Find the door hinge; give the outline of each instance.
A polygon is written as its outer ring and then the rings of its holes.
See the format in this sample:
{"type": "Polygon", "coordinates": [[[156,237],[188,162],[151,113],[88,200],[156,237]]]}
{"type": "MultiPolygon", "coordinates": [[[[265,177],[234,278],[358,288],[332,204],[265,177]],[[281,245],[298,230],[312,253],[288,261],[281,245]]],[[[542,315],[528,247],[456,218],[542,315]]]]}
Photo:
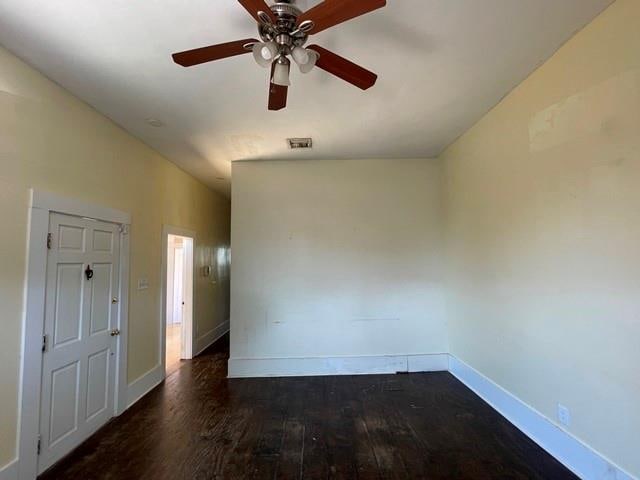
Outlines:
{"type": "Polygon", "coordinates": [[[43,335],[42,346],[42,352],[46,352],[48,347],[48,335],[46,334],[43,335]]]}
{"type": "Polygon", "coordinates": [[[46,240],[47,249],[49,249],[49,251],[52,247],[52,233],[48,233],[47,236],[47,242],[46,240]]]}
{"type": "Polygon", "coordinates": [[[118,228],[119,228],[119,233],[126,235],[129,233],[129,225],[125,224],[121,224],[118,228]]]}
{"type": "Polygon", "coordinates": [[[42,436],[38,435],[37,442],[37,455],[40,455],[41,451],[41,437],[42,436]]]}

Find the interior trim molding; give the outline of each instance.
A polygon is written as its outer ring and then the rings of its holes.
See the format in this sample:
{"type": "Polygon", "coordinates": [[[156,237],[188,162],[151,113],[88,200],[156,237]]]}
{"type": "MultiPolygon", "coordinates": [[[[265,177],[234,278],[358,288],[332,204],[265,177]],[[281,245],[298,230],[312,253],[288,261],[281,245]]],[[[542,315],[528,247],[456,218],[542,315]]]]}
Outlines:
{"type": "Polygon", "coordinates": [[[165,376],[165,371],[162,364],[157,364],[157,365],[128,385],[127,392],[127,408],[129,408],[152,390],[164,380],[165,376]]]}
{"type": "Polygon", "coordinates": [[[358,356],[330,357],[270,358],[230,358],[228,364],[229,378],[267,377],[308,376],[347,375],[388,374],[411,372],[448,371],[449,355],[445,353],[437,353],[435,354],[402,355],[358,356]]]}
{"type": "Polygon", "coordinates": [[[200,336],[196,340],[194,357],[200,354],[230,331],[230,321],[226,319],[226,321],[214,328],[208,332],[200,336]]]}
{"type": "Polygon", "coordinates": [[[18,480],[18,460],[17,458],[0,468],[0,480],[18,480]]]}
{"type": "Polygon", "coordinates": [[[636,478],[554,423],[548,418],[473,368],[451,354],[449,372],[474,392],[511,423],[580,478],[586,480],[637,480],[636,478]]]}
{"type": "Polygon", "coordinates": [[[89,217],[98,220],[126,225],[131,225],[131,214],[115,209],[74,199],[45,191],[33,189],[31,192],[31,207],[43,209],[60,213],[67,213],[72,212],[73,215],[89,217]]]}

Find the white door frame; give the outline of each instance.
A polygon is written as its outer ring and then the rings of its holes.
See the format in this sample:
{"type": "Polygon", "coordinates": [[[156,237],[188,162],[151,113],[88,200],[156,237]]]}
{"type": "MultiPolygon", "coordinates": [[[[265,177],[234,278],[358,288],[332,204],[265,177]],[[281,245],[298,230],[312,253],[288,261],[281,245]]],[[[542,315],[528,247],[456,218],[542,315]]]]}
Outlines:
{"type": "Polygon", "coordinates": [[[20,373],[18,455],[18,480],[31,480],[37,478],[38,464],[37,448],[39,431],[44,320],[47,258],[47,238],[49,231],[49,217],[52,212],[94,219],[121,225],[121,231],[118,326],[121,332],[117,348],[117,363],[114,398],[114,415],[120,415],[126,409],[127,387],[128,298],[129,294],[129,228],[131,224],[131,215],[125,212],[42,191],[32,189],[29,216],[27,273],[25,283],[25,302],[22,335],[22,357],[20,373]]]}
{"type": "Polygon", "coordinates": [[[195,255],[197,238],[195,232],[184,228],[167,225],[163,225],[162,232],[162,260],[161,277],[162,293],[161,297],[160,346],[163,379],[166,375],[166,339],[167,295],[168,248],[168,239],[169,235],[175,235],[192,239],[192,252],[189,256],[186,247],[185,250],[185,266],[190,255],[192,261],[191,296],[190,302],[186,304],[188,308],[183,312],[183,321],[182,325],[183,337],[182,349],[184,357],[188,359],[193,357],[196,335],[195,317],[196,281],[197,276],[195,255]]]}

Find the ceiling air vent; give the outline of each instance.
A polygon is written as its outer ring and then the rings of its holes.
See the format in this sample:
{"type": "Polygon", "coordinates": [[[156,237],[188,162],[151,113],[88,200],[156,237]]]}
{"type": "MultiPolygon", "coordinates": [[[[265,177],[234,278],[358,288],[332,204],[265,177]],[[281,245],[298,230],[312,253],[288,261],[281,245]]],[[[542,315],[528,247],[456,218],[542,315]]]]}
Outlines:
{"type": "Polygon", "coordinates": [[[311,149],[313,145],[312,138],[288,138],[287,143],[290,149],[311,149]]]}

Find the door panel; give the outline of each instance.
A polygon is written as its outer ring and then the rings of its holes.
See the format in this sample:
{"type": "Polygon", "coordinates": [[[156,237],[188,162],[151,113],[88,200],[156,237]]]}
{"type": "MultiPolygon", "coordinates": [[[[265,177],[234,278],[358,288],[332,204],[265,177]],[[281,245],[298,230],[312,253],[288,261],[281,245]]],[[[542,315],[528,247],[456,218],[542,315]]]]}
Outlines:
{"type": "Polygon", "coordinates": [[[84,285],[83,278],[83,263],[77,263],[75,264],[57,264],[57,273],[55,295],[54,340],[54,345],[56,348],[71,341],[80,339],[82,322],[83,296],[84,285]]]}
{"type": "Polygon", "coordinates": [[[96,264],[92,266],[94,274],[91,284],[92,292],[90,318],[90,335],[106,331],[109,327],[112,308],[112,295],[111,286],[113,281],[112,276],[112,264],[96,264]]]}
{"type": "Polygon", "coordinates": [[[109,381],[109,349],[94,354],[89,357],[88,362],[87,389],[87,400],[86,419],[90,419],[104,410],[108,407],[109,381]]]}
{"type": "Polygon", "coordinates": [[[93,237],[93,252],[104,252],[111,253],[113,249],[113,232],[100,230],[94,230],[93,237]]]}
{"type": "Polygon", "coordinates": [[[118,225],[58,214],[50,214],[50,231],[53,236],[47,260],[47,268],[44,334],[53,341],[43,354],[40,427],[41,445],[38,468],[40,474],[87,438],[114,415],[114,407],[116,351],[119,337],[109,335],[117,326],[117,304],[111,300],[118,293],[120,236],[118,225]],[[84,269],[90,265],[94,276],[88,279],[84,269]]]}
{"type": "Polygon", "coordinates": [[[59,249],[65,251],[84,251],[85,239],[85,229],[79,226],[73,225],[69,225],[59,224],[58,229],[59,249]]]}
{"type": "Polygon", "coordinates": [[[78,362],[74,362],[51,372],[51,411],[56,413],[51,416],[49,443],[53,446],[64,437],[77,430],[77,417],[79,378],[80,367],[78,362]]]}

